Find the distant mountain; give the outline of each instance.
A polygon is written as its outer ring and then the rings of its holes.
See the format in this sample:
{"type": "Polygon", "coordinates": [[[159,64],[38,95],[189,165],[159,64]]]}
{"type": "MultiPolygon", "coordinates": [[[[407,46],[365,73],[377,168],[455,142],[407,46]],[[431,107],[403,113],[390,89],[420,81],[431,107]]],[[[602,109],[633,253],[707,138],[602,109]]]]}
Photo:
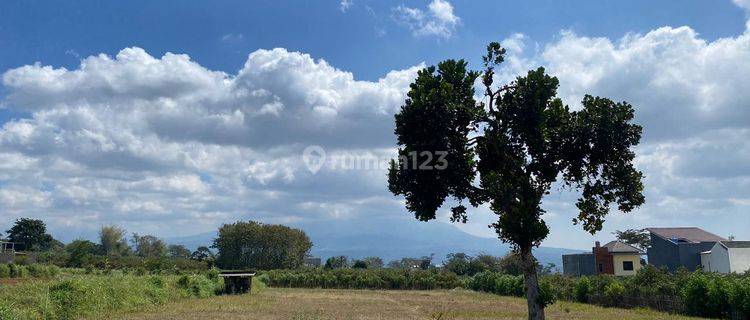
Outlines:
{"type": "MultiPolygon", "coordinates": [[[[304,230],[313,242],[312,255],[325,259],[332,256],[345,255],[351,258],[361,258],[369,256],[379,256],[386,262],[404,257],[417,257],[434,255],[436,263],[443,260],[448,253],[464,252],[471,255],[483,253],[499,256],[507,253],[511,247],[493,238],[483,238],[468,234],[451,225],[439,222],[431,222],[427,223],[410,220],[377,219],[371,220],[359,219],[355,220],[339,220],[328,222],[317,222],[301,224],[290,224],[290,226],[304,230]]],[[[584,252],[580,250],[545,247],[535,249],[534,254],[542,264],[553,263],[562,269],[562,254],[584,252]]],[[[214,232],[185,237],[166,239],[170,243],[182,244],[193,249],[201,245],[209,245],[216,236],[214,232]]]]}

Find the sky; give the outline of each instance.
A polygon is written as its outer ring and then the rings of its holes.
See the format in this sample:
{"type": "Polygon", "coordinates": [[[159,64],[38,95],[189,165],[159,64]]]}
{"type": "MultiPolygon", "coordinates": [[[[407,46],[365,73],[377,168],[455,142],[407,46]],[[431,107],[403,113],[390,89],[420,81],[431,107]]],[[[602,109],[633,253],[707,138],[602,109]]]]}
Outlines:
{"type": "MultiPolygon", "coordinates": [[[[633,1],[476,1],[472,0],[384,1],[88,1],[60,2],[8,0],[0,2],[0,229],[6,230],[17,217],[45,219],[53,236],[67,241],[80,237],[92,237],[102,225],[117,224],[133,232],[175,237],[214,231],[222,223],[253,219],[271,223],[287,223],[359,221],[387,226],[413,219],[403,207],[403,200],[388,193],[384,162],[395,154],[394,118],[417,71],[445,59],[464,58],[478,70],[485,44],[499,40],[509,53],[497,74],[498,82],[508,82],[532,68],[543,66],[562,82],[557,94],[574,110],[585,93],[632,103],[645,133],[635,163],[644,173],[646,204],[630,214],[612,212],[602,232],[594,237],[573,224],[576,193],[556,188],[543,202],[551,232],[543,246],[589,248],[594,239],[611,240],[613,230],[657,226],[698,226],[717,234],[750,240],[750,48],[749,0],[633,1]],[[302,156],[313,145],[328,156],[319,170],[310,171],[302,156]]],[[[495,219],[487,207],[470,209],[470,223],[455,226],[463,231],[485,237],[495,237],[487,225],[495,219]]],[[[436,223],[449,223],[445,207],[436,223]]]]}

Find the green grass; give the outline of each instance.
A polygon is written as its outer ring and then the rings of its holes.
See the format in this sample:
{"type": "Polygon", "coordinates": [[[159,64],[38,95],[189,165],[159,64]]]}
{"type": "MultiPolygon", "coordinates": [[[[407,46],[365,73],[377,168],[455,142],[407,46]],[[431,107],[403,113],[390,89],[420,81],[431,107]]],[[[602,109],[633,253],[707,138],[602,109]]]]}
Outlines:
{"type": "Polygon", "coordinates": [[[38,280],[0,287],[0,320],[11,319],[76,319],[87,316],[100,317],[115,311],[133,311],[147,306],[160,305],[190,297],[204,297],[213,296],[219,287],[219,283],[202,275],[188,276],[145,276],[125,275],[116,273],[109,275],[76,275],[57,280],[38,280]]]}

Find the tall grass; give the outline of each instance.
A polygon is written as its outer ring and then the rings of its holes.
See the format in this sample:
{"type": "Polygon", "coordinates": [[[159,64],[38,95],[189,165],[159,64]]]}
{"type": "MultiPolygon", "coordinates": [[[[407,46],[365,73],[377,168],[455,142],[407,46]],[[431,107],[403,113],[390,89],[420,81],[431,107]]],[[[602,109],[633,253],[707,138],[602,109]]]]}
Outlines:
{"type": "Polygon", "coordinates": [[[0,320],[13,319],[76,319],[88,316],[99,316],[114,311],[128,311],[151,305],[160,304],[186,297],[205,297],[214,295],[222,288],[221,279],[203,275],[165,276],[159,275],[145,276],[127,275],[119,273],[114,273],[106,276],[85,275],[73,276],[63,280],[43,281],[33,281],[12,286],[0,286],[0,320]]]}
{"type": "Polygon", "coordinates": [[[7,264],[0,264],[0,278],[48,278],[56,276],[60,273],[60,268],[53,265],[33,264],[29,265],[7,264]]]}

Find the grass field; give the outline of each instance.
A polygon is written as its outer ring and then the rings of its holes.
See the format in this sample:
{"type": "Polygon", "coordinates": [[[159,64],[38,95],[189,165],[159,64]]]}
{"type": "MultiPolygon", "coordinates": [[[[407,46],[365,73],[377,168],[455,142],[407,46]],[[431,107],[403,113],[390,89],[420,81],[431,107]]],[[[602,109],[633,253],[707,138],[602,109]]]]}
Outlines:
{"type": "MultiPolygon", "coordinates": [[[[113,319],[177,319],[181,320],[200,319],[292,319],[300,320],[313,319],[495,319],[525,319],[526,305],[525,300],[463,290],[404,291],[313,289],[295,289],[267,288],[249,295],[235,296],[221,296],[204,299],[190,299],[159,306],[154,306],[137,313],[132,313],[109,315],[113,319]]],[[[547,309],[548,319],[697,319],[643,310],[632,310],[605,308],[582,304],[560,302],[547,309]]]]}

